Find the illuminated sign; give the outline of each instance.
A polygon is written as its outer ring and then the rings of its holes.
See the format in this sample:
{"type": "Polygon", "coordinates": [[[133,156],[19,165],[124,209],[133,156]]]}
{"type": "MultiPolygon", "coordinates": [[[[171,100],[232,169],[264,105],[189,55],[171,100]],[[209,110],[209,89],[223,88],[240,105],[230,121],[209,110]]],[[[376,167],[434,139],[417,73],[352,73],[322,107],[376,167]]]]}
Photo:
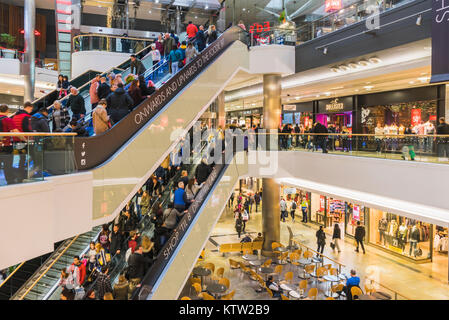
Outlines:
{"type": "Polygon", "coordinates": [[[262,23],[264,24],[254,23],[254,24],[250,26],[249,31],[251,33],[258,33],[267,32],[271,30],[270,26],[270,22],[268,21],[264,22],[262,23]]]}
{"type": "Polygon", "coordinates": [[[326,0],[325,3],[325,12],[328,12],[340,10],[342,7],[342,1],[340,0],[326,0]]]}
{"type": "Polygon", "coordinates": [[[283,107],[284,111],[296,111],[296,105],[284,105],[283,107]]]}
{"type": "Polygon", "coordinates": [[[421,118],[422,120],[421,113],[421,109],[411,109],[411,125],[414,126],[415,126],[421,123],[421,118]]]}
{"type": "Polygon", "coordinates": [[[325,106],[326,111],[336,111],[343,110],[344,108],[344,103],[339,102],[338,98],[335,98],[337,99],[331,101],[330,103],[325,106]]]}

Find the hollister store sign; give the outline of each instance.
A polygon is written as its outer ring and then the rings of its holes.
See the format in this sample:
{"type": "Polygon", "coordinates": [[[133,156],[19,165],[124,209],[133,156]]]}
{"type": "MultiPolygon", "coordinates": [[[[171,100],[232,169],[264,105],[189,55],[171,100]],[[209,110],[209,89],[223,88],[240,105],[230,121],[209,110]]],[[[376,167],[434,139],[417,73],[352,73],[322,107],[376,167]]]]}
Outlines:
{"type": "Polygon", "coordinates": [[[318,101],[318,113],[329,113],[347,111],[352,111],[353,107],[353,101],[351,96],[347,97],[337,98],[333,99],[321,100],[318,101]]]}
{"type": "Polygon", "coordinates": [[[344,103],[340,102],[339,101],[337,97],[334,101],[333,99],[329,104],[326,104],[326,111],[337,111],[344,110],[344,103]]]}

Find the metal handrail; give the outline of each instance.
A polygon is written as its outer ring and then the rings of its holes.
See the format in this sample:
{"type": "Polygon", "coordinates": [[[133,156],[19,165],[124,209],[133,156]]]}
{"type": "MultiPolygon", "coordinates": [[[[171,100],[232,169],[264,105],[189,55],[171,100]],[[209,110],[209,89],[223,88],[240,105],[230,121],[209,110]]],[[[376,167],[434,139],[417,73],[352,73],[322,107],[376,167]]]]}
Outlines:
{"type": "Polygon", "coordinates": [[[19,299],[19,300],[23,300],[23,299],[34,287],[42,278],[53,266],[76,240],[78,239],[79,235],[77,235],[72,239],[68,245],[58,256],[46,269],[33,283],[19,299]]]}
{"type": "Polygon", "coordinates": [[[22,262],[19,266],[15,268],[13,272],[9,275],[8,276],[0,285],[0,289],[13,275],[17,272],[17,270],[21,268],[25,262],[26,261],[22,262]]]}
{"type": "Polygon", "coordinates": [[[339,268],[339,274],[341,271],[342,267],[343,267],[347,266],[343,264],[318,252],[305,245],[294,239],[293,238],[293,242],[294,242],[300,246],[301,246],[305,248],[309,251],[311,251],[322,257],[324,262],[324,258],[325,258],[337,264],[338,264],[339,268]]]}
{"type": "Polygon", "coordinates": [[[78,134],[76,133],[71,132],[63,133],[52,133],[28,132],[30,133],[22,132],[0,132],[0,137],[10,136],[13,137],[18,137],[37,136],[49,136],[47,137],[56,136],[75,136],[78,134]]]}
{"type": "Polygon", "coordinates": [[[445,138],[449,137],[449,135],[445,134],[434,134],[430,135],[416,134],[407,134],[403,133],[399,134],[367,134],[345,133],[290,133],[274,133],[270,132],[262,133],[248,132],[248,135],[296,135],[303,136],[301,135],[310,136],[334,136],[345,137],[356,136],[369,137],[376,136],[401,138],[410,137],[410,138],[415,137],[440,137],[445,138]]]}
{"type": "Polygon", "coordinates": [[[372,279],[370,279],[370,284],[372,284],[374,283],[394,293],[395,297],[394,301],[395,299],[396,301],[399,295],[407,300],[413,300],[402,294],[397,292],[398,291],[393,290],[390,288],[372,279]]]}
{"type": "Polygon", "coordinates": [[[119,36],[114,36],[101,34],[95,33],[90,33],[88,34],[83,34],[73,37],[73,41],[72,45],[74,46],[75,44],[75,40],[79,38],[88,37],[99,37],[108,38],[123,39],[132,40],[143,41],[154,42],[154,39],[146,38],[129,37],[119,36]]]}

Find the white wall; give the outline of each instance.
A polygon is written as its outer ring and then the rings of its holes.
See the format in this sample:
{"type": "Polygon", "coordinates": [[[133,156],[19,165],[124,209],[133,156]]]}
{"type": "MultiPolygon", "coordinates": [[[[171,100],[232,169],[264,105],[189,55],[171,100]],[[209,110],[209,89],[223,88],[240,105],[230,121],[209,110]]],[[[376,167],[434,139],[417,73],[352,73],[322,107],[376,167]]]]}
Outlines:
{"type": "Polygon", "coordinates": [[[251,47],[250,51],[249,68],[250,73],[257,74],[262,74],[273,73],[287,75],[295,74],[295,46],[271,45],[268,46],[261,46],[251,47]]]}
{"type": "Polygon", "coordinates": [[[49,178],[45,181],[1,187],[0,198],[0,205],[2,209],[0,215],[1,226],[0,239],[0,269],[28,260],[52,251],[55,242],[83,233],[91,229],[92,207],[92,174],[89,172],[49,178]]]}
{"type": "Polygon", "coordinates": [[[101,72],[104,72],[120,64],[126,60],[131,55],[128,53],[120,53],[101,51],[82,51],[78,52],[74,52],[72,55],[72,79],[83,73],[89,70],[93,70],[101,72]]]}

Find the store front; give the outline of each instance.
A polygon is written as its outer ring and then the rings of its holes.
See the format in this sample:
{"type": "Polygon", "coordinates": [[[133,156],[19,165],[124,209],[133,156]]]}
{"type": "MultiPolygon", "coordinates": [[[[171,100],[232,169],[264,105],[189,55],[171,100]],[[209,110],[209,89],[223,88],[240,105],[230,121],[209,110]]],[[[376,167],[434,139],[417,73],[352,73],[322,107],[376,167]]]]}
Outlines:
{"type": "Polygon", "coordinates": [[[226,117],[226,124],[236,123],[238,126],[243,127],[250,128],[255,125],[256,126],[260,125],[262,128],[263,124],[263,108],[256,108],[247,110],[227,112],[226,117]]]}
{"type": "Polygon", "coordinates": [[[299,103],[295,104],[283,105],[282,112],[281,123],[282,125],[289,124],[301,126],[302,125],[305,129],[313,125],[313,119],[314,101],[299,103]]]}
{"type": "Polygon", "coordinates": [[[349,133],[353,133],[354,107],[354,100],[353,96],[348,96],[346,97],[336,98],[332,99],[320,100],[317,103],[317,112],[316,116],[315,121],[320,123],[327,127],[328,127],[331,122],[337,129],[337,132],[339,132],[345,127],[348,129],[349,133]]]}
{"type": "Polygon", "coordinates": [[[433,225],[413,219],[408,218],[379,210],[370,208],[369,211],[369,243],[373,245],[381,248],[391,253],[405,257],[416,262],[428,262],[432,261],[433,251],[432,247],[433,237],[433,225]]]}

